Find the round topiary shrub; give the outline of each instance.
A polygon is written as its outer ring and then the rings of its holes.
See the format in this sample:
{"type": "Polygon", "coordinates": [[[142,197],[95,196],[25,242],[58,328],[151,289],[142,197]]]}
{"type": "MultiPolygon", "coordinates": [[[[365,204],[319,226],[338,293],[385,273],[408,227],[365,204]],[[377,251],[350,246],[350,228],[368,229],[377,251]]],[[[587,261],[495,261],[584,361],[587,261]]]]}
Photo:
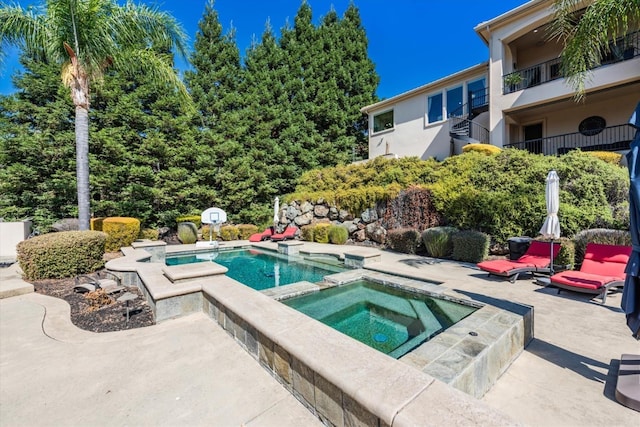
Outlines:
{"type": "Polygon", "coordinates": [[[29,280],[54,279],[72,277],[79,274],[85,274],[93,272],[105,266],[103,258],[107,237],[105,233],[97,231],[68,231],[41,235],[21,242],[17,246],[17,255],[20,266],[24,273],[24,277],[29,280]]]}
{"type": "Polygon", "coordinates": [[[186,244],[192,244],[196,242],[198,237],[197,232],[197,228],[195,224],[191,222],[179,222],[178,225],[177,234],[179,239],[181,243],[186,244]]]}
{"type": "Polygon", "coordinates": [[[387,235],[387,242],[391,249],[399,252],[411,254],[415,254],[421,242],[421,235],[418,230],[409,228],[402,228],[400,229],[390,230],[387,235]]]}
{"type": "Polygon", "coordinates": [[[463,146],[462,151],[463,153],[467,153],[472,151],[482,153],[488,155],[498,154],[502,151],[499,147],[489,144],[477,143],[467,144],[467,145],[463,146]]]}
{"type": "Polygon", "coordinates": [[[102,231],[108,235],[105,251],[110,252],[116,251],[123,247],[129,246],[138,238],[140,231],[140,222],[137,218],[123,217],[107,217],[102,222],[102,231]]]}
{"type": "Polygon", "coordinates": [[[305,225],[301,227],[301,236],[302,240],[312,242],[314,241],[314,234],[315,226],[311,225],[305,225]]]}
{"type": "Polygon", "coordinates": [[[237,226],[239,234],[238,237],[241,240],[248,240],[251,235],[258,233],[258,227],[252,224],[240,224],[237,226]]]}
{"type": "Polygon", "coordinates": [[[153,229],[145,228],[146,229],[141,229],[137,239],[159,240],[159,232],[157,229],[153,229]]]}
{"type": "Polygon", "coordinates": [[[337,225],[331,225],[328,230],[328,235],[330,243],[342,245],[346,243],[348,239],[348,231],[345,227],[337,225]]]}
{"type": "Polygon", "coordinates": [[[184,215],[176,217],[176,221],[178,224],[182,222],[189,222],[194,223],[197,229],[201,227],[201,216],[199,215],[184,215]]]}
{"type": "Polygon", "coordinates": [[[490,240],[490,236],[481,232],[469,230],[460,231],[452,235],[453,247],[452,256],[454,260],[466,262],[477,263],[482,261],[487,258],[489,250],[490,240]]]}
{"type": "Polygon", "coordinates": [[[314,241],[320,243],[329,243],[329,238],[328,231],[330,226],[331,228],[331,224],[327,223],[321,223],[316,225],[314,229],[314,241]]]}

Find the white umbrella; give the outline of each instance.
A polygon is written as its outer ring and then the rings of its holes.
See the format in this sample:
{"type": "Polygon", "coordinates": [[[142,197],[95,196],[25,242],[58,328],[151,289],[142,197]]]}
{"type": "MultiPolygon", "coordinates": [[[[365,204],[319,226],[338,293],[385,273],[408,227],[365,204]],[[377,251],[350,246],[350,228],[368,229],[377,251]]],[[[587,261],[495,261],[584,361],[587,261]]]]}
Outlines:
{"type": "Polygon", "coordinates": [[[274,215],[273,219],[274,233],[276,232],[277,225],[279,222],[279,198],[277,197],[275,197],[274,208],[274,215]]]}
{"type": "Polygon", "coordinates": [[[548,173],[546,180],[546,187],[545,191],[547,214],[545,221],[540,231],[544,238],[551,238],[551,256],[550,273],[553,274],[553,240],[560,238],[560,225],[558,216],[559,204],[559,178],[555,170],[553,170],[548,173]]]}

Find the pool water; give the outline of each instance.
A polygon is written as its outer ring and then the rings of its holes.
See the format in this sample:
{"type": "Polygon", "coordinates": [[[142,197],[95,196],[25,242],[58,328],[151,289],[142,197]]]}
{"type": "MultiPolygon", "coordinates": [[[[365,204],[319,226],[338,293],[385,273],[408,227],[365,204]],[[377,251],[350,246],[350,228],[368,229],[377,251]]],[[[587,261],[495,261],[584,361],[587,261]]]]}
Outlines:
{"type": "Polygon", "coordinates": [[[324,276],[346,270],[341,266],[307,260],[300,257],[286,257],[253,249],[240,249],[238,250],[230,250],[206,252],[195,254],[170,257],[166,258],[166,265],[179,265],[200,262],[214,262],[228,268],[227,276],[256,290],[263,290],[298,282],[305,281],[314,283],[322,281],[324,276]]]}
{"type": "Polygon", "coordinates": [[[283,303],[343,333],[395,358],[399,358],[416,347],[474,312],[477,308],[456,302],[390,287],[366,280],[361,280],[350,284],[332,288],[283,301],[283,303]]]}

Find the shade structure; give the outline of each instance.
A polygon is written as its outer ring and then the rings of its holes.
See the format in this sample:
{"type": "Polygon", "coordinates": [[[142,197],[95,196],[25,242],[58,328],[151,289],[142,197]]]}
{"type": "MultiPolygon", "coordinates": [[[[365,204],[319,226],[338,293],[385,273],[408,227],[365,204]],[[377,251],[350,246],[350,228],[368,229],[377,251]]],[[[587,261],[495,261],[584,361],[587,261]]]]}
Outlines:
{"type": "Polygon", "coordinates": [[[628,124],[636,128],[635,136],[630,145],[630,150],[626,155],[630,178],[629,202],[630,210],[630,231],[632,242],[632,252],[626,268],[626,278],[621,302],[621,306],[626,316],[627,324],[631,330],[632,334],[636,339],[640,339],[640,218],[640,102],[639,102],[628,124]]]}
{"type": "Polygon", "coordinates": [[[274,206],[274,211],[273,222],[274,230],[276,229],[277,225],[279,222],[279,197],[275,197],[274,206]]]}
{"type": "Polygon", "coordinates": [[[553,170],[548,173],[546,180],[545,194],[547,215],[540,232],[542,236],[551,239],[550,250],[551,257],[550,260],[550,273],[553,274],[553,240],[559,238],[561,233],[558,215],[559,207],[559,177],[556,172],[553,170]]]}

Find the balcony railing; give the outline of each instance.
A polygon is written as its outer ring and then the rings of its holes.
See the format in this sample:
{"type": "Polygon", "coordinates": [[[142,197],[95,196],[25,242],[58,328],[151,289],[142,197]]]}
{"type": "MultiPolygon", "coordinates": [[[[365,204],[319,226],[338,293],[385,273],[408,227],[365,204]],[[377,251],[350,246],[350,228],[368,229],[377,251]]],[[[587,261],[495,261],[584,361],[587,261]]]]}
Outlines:
{"type": "MultiPolygon", "coordinates": [[[[525,69],[519,70],[503,76],[503,93],[507,94],[555,80],[563,77],[560,58],[556,58],[549,61],[544,62],[525,69]]],[[[609,51],[601,57],[600,66],[623,61],[628,60],[640,55],[640,30],[621,37],[610,43],[610,47],[609,51]]]]}
{"type": "Polygon", "coordinates": [[[564,154],[570,151],[578,148],[584,151],[617,151],[629,149],[629,144],[635,134],[635,129],[627,124],[622,125],[612,126],[602,129],[591,130],[583,133],[578,132],[525,141],[509,144],[505,144],[505,148],[514,148],[523,149],[531,152],[549,155],[564,154]]]}

